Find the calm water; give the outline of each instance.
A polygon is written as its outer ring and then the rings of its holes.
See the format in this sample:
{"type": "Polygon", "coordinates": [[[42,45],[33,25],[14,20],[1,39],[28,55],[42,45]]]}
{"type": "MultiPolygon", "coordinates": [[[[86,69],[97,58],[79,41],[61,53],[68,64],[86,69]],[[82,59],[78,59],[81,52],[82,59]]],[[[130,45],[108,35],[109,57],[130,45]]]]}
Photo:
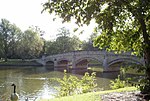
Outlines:
{"type": "MultiPolygon", "coordinates": [[[[20,67],[21,69],[16,68],[14,69],[9,68],[1,69],[0,70],[0,101],[9,101],[11,93],[13,92],[13,88],[10,84],[15,83],[17,86],[17,93],[18,93],[20,97],[20,101],[25,101],[26,97],[27,98],[31,99],[28,101],[34,101],[35,99],[42,98],[48,98],[53,97],[53,96],[56,92],[55,88],[53,87],[59,85],[55,82],[50,80],[50,78],[54,78],[56,77],[60,78],[63,77],[63,72],[55,71],[50,71],[43,67],[30,67],[24,68],[26,67],[20,67]]],[[[107,73],[98,72],[97,75],[97,82],[100,89],[100,90],[105,89],[109,89],[109,85],[110,81],[111,80],[117,77],[118,73],[117,72],[107,73]]],[[[83,75],[81,75],[82,73],[78,74],[75,74],[80,77],[83,75]]],[[[75,75],[74,73],[73,75],[75,75]]]]}

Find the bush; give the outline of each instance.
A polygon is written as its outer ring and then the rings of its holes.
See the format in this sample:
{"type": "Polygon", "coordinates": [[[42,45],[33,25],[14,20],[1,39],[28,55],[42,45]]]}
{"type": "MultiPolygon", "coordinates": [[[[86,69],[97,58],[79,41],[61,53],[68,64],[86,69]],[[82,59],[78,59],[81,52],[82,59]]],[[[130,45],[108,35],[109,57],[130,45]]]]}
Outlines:
{"type": "Polygon", "coordinates": [[[141,93],[145,94],[148,93],[149,95],[150,91],[149,93],[150,89],[150,80],[149,80],[146,78],[141,78],[139,81],[139,86],[138,86],[141,92],[141,93]]]}
{"type": "Polygon", "coordinates": [[[113,82],[113,80],[109,81],[111,82],[110,86],[113,90],[114,89],[124,88],[126,84],[125,81],[124,81],[120,79],[120,75],[118,75],[118,79],[117,77],[113,82]]]}
{"type": "Polygon", "coordinates": [[[78,77],[70,75],[71,76],[67,76],[66,70],[64,70],[64,76],[61,80],[60,78],[55,79],[60,85],[60,87],[56,87],[56,89],[58,92],[56,96],[60,97],[64,96],[68,96],[78,94],[90,92],[98,85],[95,83],[96,79],[96,74],[97,73],[93,72],[90,77],[90,74],[86,72],[84,76],[80,79],[78,77]]]}

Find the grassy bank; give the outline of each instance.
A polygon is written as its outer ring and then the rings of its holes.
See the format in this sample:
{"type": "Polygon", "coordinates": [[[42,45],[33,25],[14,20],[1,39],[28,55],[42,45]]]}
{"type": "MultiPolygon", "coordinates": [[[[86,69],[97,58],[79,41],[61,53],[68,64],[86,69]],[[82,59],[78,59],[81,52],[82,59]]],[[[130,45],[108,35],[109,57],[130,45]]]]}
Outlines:
{"type": "Polygon", "coordinates": [[[40,99],[36,101],[101,101],[101,97],[100,96],[101,94],[105,94],[114,92],[118,92],[133,91],[138,89],[134,87],[126,87],[124,88],[123,88],[115,90],[109,90],[96,92],[92,93],[94,92],[90,93],[88,93],[77,95],[64,97],[51,99],[40,99]]]}
{"type": "Polygon", "coordinates": [[[6,63],[4,60],[0,60],[0,66],[35,66],[33,65],[38,66],[39,66],[41,65],[34,60],[28,60],[14,59],[8,59],[8,60],[6,63]]]}

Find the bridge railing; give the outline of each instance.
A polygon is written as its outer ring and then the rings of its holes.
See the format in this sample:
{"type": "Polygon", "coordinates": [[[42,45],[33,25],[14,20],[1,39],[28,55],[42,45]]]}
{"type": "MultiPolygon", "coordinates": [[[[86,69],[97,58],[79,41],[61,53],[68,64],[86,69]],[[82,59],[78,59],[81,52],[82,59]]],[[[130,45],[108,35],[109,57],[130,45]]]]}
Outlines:
{"type": "Polygon", "coordinates": [[[134,58],[132,57],[138,58],[136,56],[132,55],[131,56],[131,52],[128,52],[119,54],[115,54],[113,51],[109,52],[105,51],[106,50],[103,50],[99,51],[74,51],[66,53],[59,54],[53,55],[51,55],[44,58],[47,60],[49,60],[51,57],[51,59],[60,58],[71,57],[75,56],[79,56],[83,55],[81,56],[86,55],[99,55],[108,57],[109,59],[113,59],[117,57],[119,58],[120,57],[130,57],[134,58]]]}

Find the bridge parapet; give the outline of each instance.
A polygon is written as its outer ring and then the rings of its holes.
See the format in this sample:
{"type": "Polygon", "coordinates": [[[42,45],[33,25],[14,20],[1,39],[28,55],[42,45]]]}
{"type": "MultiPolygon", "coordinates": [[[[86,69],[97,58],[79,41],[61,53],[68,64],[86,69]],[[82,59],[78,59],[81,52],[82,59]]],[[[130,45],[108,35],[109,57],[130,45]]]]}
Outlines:
{"type": "Polygon", "coordinates": [[[91,59],[96,60],[101,63],[103,63],[103,66],[104,70],[108,70],[109,66],[118,62],[123,62],[129,59],[129,60],[134,61],[136,61],[140,63],[143,63],[143,58],[139,58],[133,55],[132,56],[130,52],[118,54],[116,54],[113,52],[107,52],[104,50],[100,51],[76,51],[65,53],[54,55],[49,56],[45,57],[42,61],[44,65],[45,62],[45,65],[47,61],[53,61],[55,66],[59,64],[56,64],[60,61],[64,60],[68,61],[68,65],[71,66],[72,64],[72,68],[76,68],[76,64],[85,59],[88,59],[86,60],[91,59]]]}

